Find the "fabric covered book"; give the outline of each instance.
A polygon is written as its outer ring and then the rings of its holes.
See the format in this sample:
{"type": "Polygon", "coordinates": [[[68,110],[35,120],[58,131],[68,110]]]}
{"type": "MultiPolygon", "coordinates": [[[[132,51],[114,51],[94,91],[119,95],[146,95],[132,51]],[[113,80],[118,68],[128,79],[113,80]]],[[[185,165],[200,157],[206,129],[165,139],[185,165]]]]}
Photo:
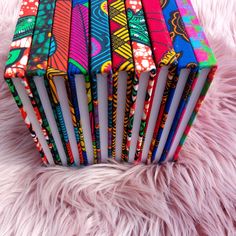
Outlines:
{"type": "Polygon", "coordinates": [[[41,0],[38,8],[38,12],[37,16],[36,23],[34,30],[33,38],[26,71],[29,84],[30,87],[42,118],[42,122],[44,123],[49,135],[49,140],[51,144],[53,152],[52,155],[54,159],[55,164],[59,164],[66,165],[66,147],[61,138],[62,132],[57,130],[57,123],[54,118],[53,112],[51,108],[50,101],[46,90],[44,86],[39,86],[44,84],[44,78],[46,73],[47,67],[47,63],[49,55],[50,42],[52,33],[52,27],[55,8],[55,0],[47,1],[49,0],[41,0]],[[47,115],[45,112],[46,109],[47,115]]]}
{"type": "Polygon", "coordinates": [[[5,71],[5,79],[32,136],[44,164],[54,165],[83,166],[102,163],[114,159],[121,162],[140,163],[160,163],[171,160],[176,161],[186,138],[213,78],[216,68],[216,60],[189,0],[148,1],[100,0],[91,1],[85,0],[23,0],[5,71]]]}
{"type": "Polygon", "coordinates": [[[174,1],[169,1],[162,4],[163,13],[164,17],[175,50],[177,55],[178,64],[176,72],[175,77],[169,87],[169,95],[163,107],[163,113],[161,117],[159,117],[161,124],[157,122],[158,126],[156,132],[154,130],[154,135],[152,143],[152,146],[149,151],[149,157],[153,161],[163,161],[160,158],[168,135],[170,130],[170,127],[173,121],[175,113],[177,110],[181,97],[184,92],[186,84],[189,84],[195,78],[198,65],[191,43],[187,35],[183,26],[182,20],[179,14],[179,11],[174,1]]]}
{"type": "Polygon", "coordinates": [[[20,111],[25,122],[38,149],[44,164],[54,164],[52,153],[50,149],[52,150],[52,146],[49,142],[49,134],[47,129],[43,125],[43,121],[40,113],[35,101],[26,76],[26,70],[29,56],[31,50],[31,46],[38,9],[38,5],[39,1],[35,0],[34,1],[26,0],[21,2],[21,6],[19,18],[16,27],[7,62],[6,61],[5,79],[20,111]]]}
{"type": "Polygon", "coordinates": [[[192,88],[192,92],[190,98],[186,107],[181,115],[181,117],[178,123],[178,128],[174,132],[174,136],[169,145],[166,150],[164,154],[163,159],[167,158],[169,160],[177,160],[179,153],[190,130],[196,116],[203,101],[213,79],[217,68],[217,64],[216,59],[210,47],[207,39],[205,35],[202,27],[195,13],[191,3],[189,0],[176,0],[177,7],[179,8],[180,15],[183,20],[184,26],[194,50],[197,59],[199,64],[199,72],[197,81],[193,84],[192,88]],[[168,152],[169,147],[170,151],[168,152]]]}
{"type": "Polygon", "coordinates": [[[112,105],[108,100],[109,96],[112,96],[112,94],[108,94],[112,88],[112,83],[108,81],[110,81],[112,77],[112,66],[111,59],[112,61],[111,48],[110,33],[107,1],[102,0],[90,1],[90,32],[91,36],[90,43],[91,50],[90,61],[90,78],[92,86],[92,96],[94,108],[94,122],[96,145],[96,155],[94,158],[94,163],[99,163],[102,161],[107,160],[108,156],[108,119],[108,105],[111,106],[112,105]]]}
{"type": "Polygon", "coordinates": [[[127,127],[124,131],[123,140],[124,143],[122,151],[122,160],[127,161],[133,162],[135,157],[135,152],[133,152],[133,145],[136,145],[137,142],[142,113],[144,105],[146,90],[148,85],[149,79],[153,81],[153,79],[156,75],[156,66],[153,58],[153,54],[151,46],[151,43],[148,31],[143,8],[141,1],[134,1],[128,0],[124,3],[126,4],[126,9],[130,34],[131,43],[133,52],[133,56],[135,68],[135,75],[133,79],[130,106],[130,111],[128,117],[128,123],[127,127]]]}
{"type": "MultiPolygon", "coordinates": [[[[109,8],[110,30],[111,37],[112,59],[113,63],[112,64],[113,75],[112,77],[113,89],[111,99],[112,97],[112,110],[110,110],[108,114],[113,119],[109,124],[109,129],[113,128],[112,129],[112,138],[108,136],[110,148],[108,149],[111,153],[109,151],[109,157],[114,157],[112,158],[120,157],[122,152],[122,146],[123,136],[124,130],[126,130],[128,123],[128,119],[130,108],[130,104],[132,88],[132,84],[134,76],[134,64],[131,45],[127,19],[125,5],[125,0],[108,0],[109,8]],[[126,72],[125,74],[120,72],[126,72]]],[[[123,147],[125,149],[124,142],[123,147]]]]}
{"type": "Polygon", "coordinates": [[[155,125],[156,125],[158,117],[162,116],[163,111],[163,107],[167,99],[170,86],[169,86],[172,82],[176,69],[177,62],[176,58],[176,54],[173,47],[162,13],[161,7],[159,2],[154,0],[147,1],[143,1],[143,6],[153,50],[154,57],[157,68],[157,75],[152,79],[154,80],[149,80],[143,113],[140,127],[139,136],[136,149],[135,157],[135,161],[139,162],[142,158],[143,161],[148,161],[147,158],[152,138],[155,125]]]}
{"type": "Polygon", "coordinates": [[[78,131],[79,136],[76,137],[78,143],[79,141],[83,149],[83,164],[85,165],[93,163],[93,156],[94,152],[92,144],[92,138],[91,127],[93,127],[93,111],[91,89],[91,84],[89,78],[88,72],[89,58],[89,2],[84,0],[72,0],[72,15],[71,24],[70,41],[68,71],[68,78],[71,94],[71,101],[74,109],[78,131]]]}

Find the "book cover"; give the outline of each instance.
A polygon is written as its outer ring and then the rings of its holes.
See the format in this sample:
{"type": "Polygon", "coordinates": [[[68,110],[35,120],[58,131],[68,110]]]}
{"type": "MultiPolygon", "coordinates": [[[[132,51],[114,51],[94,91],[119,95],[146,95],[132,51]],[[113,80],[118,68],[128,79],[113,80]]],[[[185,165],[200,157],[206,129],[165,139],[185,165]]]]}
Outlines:
{"type": "Polygon", "coordinates": [[[196,78],[196,74],[198,70],[198,62],[196,58],[190,41],[186,32],[177,6],[174,1],[164,1],[161,3],[163,13],[173,44],[175,50],[177,54],[178,62],[178,66],[175,77],[174,83],[170,84],[170,89],[168,98],[166,102],[165,106],[163,106],[163,115],[159,121],[159,127],[153,140],[153,148],[149,151],[149,156],[151,156],[152,161],[161,162],[165,160],[165,155],[162,155],[163,150],[167,140],[172,124],[176,122],[174,119],[175,114],[182,111],[177,109],[181,108],[179,105],[181,102],[181,97],[184,96],[185,92],[192,84],[196,78]]]}
{"type": "Polygon", "coordinates": [[[44,164],[50,164],[54,163],[51,154],[51,152],[47,152],[47,149],[51,149],[49,142],[49,138],[47,129],[43,126],[43,122],[39,110],[35,104],[34,98],[26,77],[26,68],[31,48],[32,38],[34,30],[38,9],[39,1],[35,0],[25,0],[21,2],[21,7],[18,21],[16,27],[7,62],[6,61],[5,79],[14,98],[24,120],[32,136],[44,164]],[[30,102],[33,107],[33,112],[31,107],[30,109],[30,102]]]}
{"type": "Polygon", "coordinates": [[[93,127],[93,111],[91,90],[91,86],[88,74],[89,66],[89,6],[89,2],[86,0],[72,0],[72,12],[71,27],[70,44],[69,53],[68,76],[71,93],[71,98],[75,113],[76,120],[77,126],[79,130],[79,137],[76,138],[78,142],[80,138],[81,147],[82,145],[83,149],[84,164],[87,165],[88,163],[88,159],[86,151],[89,151],[89,162],[92,162],[93,151],[96,153],[95,143],[94,146],[94,150],[91,151],[89,147],[88,140],[84,138],[84,134],[94,132],[92,129],[88,130],[83,128],[78,99],[77,85],[76,80],[84,79],[86,89],[89,118],[91,127],[93,127]],[[82,77],[78,77],[75,75],[83,75],[82,77]]]}
{"type": "Polygon", "coordinates": [[[124,161],[128,161],[129,157],[130,148],[133,129],[135,112],[137,104],[137,95],[138,93],[141,74],[145,72],[149,73],[149,77],[153,77],[151,79],[156,76],[156,66],[153,57],[151,46],[150,39],[144,15],[142,3],[141,1],[134,1],[128,0],[125,2],[127,15],[132,48],[135,67],[135,75],[133,80],[130,105],[129,120],[127,128],[124,132],[124,143],[126,143],[125,147],[122,151],[122,158],[124,161]]]}
{"type": "MultiPolygon", "coordinates": [[[[142,156],[142,151],[146,134],[147,129],[150,115],[154,117],[154,110],[159,108],[157,102],[153,105],[154,96],[159,96],[159,101],[163,94],[164,90],[158,90],[161,86],[163,87],[162,83],[164,84],[168,84],[172,81],[174,74],[175,69],[177,64],[176,55],[163,17],[161,7],[159,2],[154,0],[148,1],[143,1],[143,6],[148,29],[151,41],[154,57],[155,62],[157,67],[157,75],[149,80],[147,92],[141,121],[138,141],[137,144],[135,156],[135,161],[140,163],[142,156]],[[167,72],[163,76],[163,66],[167,72]],[[156,87],[157,89],[156,94],[155,93],[156,87]],[[165,76],[167,78],[161,78],[165,76]]],[[[165,91],[164,96],[165,100],[166,100],[168,92],[169,91],[165,91]]],[[[148,133],[151,133],[151,130],[149,129],[148,133]]]]}
{"type": "MultiPolygon", "coordinates": [[[[108,8],[107,1],[102,0],[90,1],[90,32],[91,36],[90,43],[91,50],[90,67],[90,73],[92,88],[92,95],[94,110],[94,121],[96,144],[97,154],[94,159],[94,163],[101,163],[101,154],[100,131],[99,117],[98,96],[98,88],[99,80],[98,75],[102,75],[107,74],[108,78],[107,77],[108,85],[112,87],[111,85],[112,69],[112,64],[111,62],[112,58],[111,54],[110,33],[109,25],[108,8]]],[[[112,88],[108,87],[108,91],[111,91],[112,88]]],[[[109,106],[111,106],[111,102],[109,102],[109,106]]],[[[111,94],[107,95],[111,97],[111,94]]],[[[111,110],[111,107],[108,109],[111,110]]]]}
{"type": "Polygon", "coordinates": [[[216,59],[205,35],[203,29],[189,0],[176,0],[181,16],[183,20],[186,31],[193,46],[195,55],[199,62],[199,67],[201,72],[206,76],[203,76],[202,80],[197,81],[196,85],[194,86],[194,90],[190,98],[188,106],[185,110],[185,112],[181,118],[181,123],[182,127],[178,127],[178,133],[175,134],[175,139],[178,141],[178,136],[182,136],[178,144],[178,146],[175,151],[176,144],[172,145],[173,146],[170,155],[169,153],[169,158],[173,158],[173,160],[177,160],[180,151],[192,126],[198,112],[205,97],[213,79],[217,68],[217,64],[216,59]],[[181,131],[184,130],[184,132],[181,131]]]}
{"type": "Polygon", "coordinates": [[[68,165],[75,165],[83,164],[83,151],[80,142],[77,142],[76,137],[78,137],[78,128],[76,123],[76,119],[74,109],[71,102],[71,94],[70,89],[68,83],[68,78],[67,74],[68,68],[68,58],[69,50],[70,34],[71,16],[71,12],[72,8],[71,1],[67,0],[57,0],[53,22],[53,26],[52,33],[48,63],[46,84],[53,109],[56,115],[63,134],[63,142],[66,144],[68,161],[68,165]]]}
{"type": "Polygon", "coordinates": [[[59,154],[57,146],[60,148],[61,142],[56,143],[54,139],[52,131],[46,115],[38,92],[37,87],[34,81],[35,76],[41,77],[39,79],[43,80],[46,73],[47,63],[49,52],[50,41],[52,28],[53,19],[55,7],[55,0],[41,0],[39,5],[38,10],[34,31],[31,48],[27,65],[27,69],[26,71],[29,84],[39,111],[42,118],[42,121],[48,133],[49,138],[49,142],[52,146],[52,151],[53,151],[52,155],[54,159],[55,164],[61,165],[62,163],[60,156],[64,155],[61,153],[59,154]]]}
{"type": "MultiPolygon", "coordinates": [[[[134,76],[134,65],[132,52],[130,39],[127,19],[124,0],[108,0],[109,8],[110,30],[111,37],[112,55],[112,59],[113,63],[112,66],[113,74],[112,78],[113,84],[113,95],[111,96],[112,102],[112,110],[109,111],[109,116],[112,117],[112,121],[109,125],[109,128],[112,133],[112,137],[109,137],[109,157],[111,156],[116,159],[116,146],[117,140],[115,139],[119,137],[116,136],[117,133],[116,129],[117,117],[118,88],[118,76],[121,71],[127,71],[127,76],[126,83],[127,85],[126,90],[126,94],[125,109],[123,129],[126,129],[128,124],[128,119],[130,104],[132,85],[133,80],[134,76]]],[[[119,153],[118,156],[122,153],[119,153]]]]}

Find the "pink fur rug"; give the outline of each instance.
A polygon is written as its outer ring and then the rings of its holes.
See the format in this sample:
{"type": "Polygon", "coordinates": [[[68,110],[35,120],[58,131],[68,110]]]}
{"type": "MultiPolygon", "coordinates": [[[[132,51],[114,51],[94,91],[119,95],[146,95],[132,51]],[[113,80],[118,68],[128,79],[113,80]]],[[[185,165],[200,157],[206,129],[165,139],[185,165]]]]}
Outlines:
{"type": "Polygon", "coordinates": [[[235,65],[236,57],[236,0],[194,0],[193,4],[204,26],[205,30],[219,62],[219,68],[214,82],[181,154],[179,162],[174,164],[169,163],[162,166],[128,166],[117,164],[107,164],[94,166],[78,170],[63,168],[45,168],[41,166],[38,154],[13,100],[4,82],[2,74],[18,13],[18,0],[0,0],[0,74],[0,218],[0,235],[31,235],[59,236],[86,235],[186,235],[236,235],[236,69],[235,65]]]}

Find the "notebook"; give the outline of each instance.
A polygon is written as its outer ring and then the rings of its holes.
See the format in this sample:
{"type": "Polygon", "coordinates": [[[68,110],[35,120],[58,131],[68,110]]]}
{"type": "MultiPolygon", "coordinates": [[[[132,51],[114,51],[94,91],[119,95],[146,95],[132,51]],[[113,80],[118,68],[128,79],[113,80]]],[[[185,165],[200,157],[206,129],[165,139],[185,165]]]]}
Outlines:
{"type": "Polygon", "coordinates": [[[177,160],[180,151],[188,134],[203,101],[213,79],[217,68],[217,64],[216,59],[211,49],[204,33],[203,29],[198,20],[190,1],[184,0],[176,0],[176,3],[179,9],[180,14],[183,20],[185,29],[187,33],[191,43],[193,46],[196,57],[199,63],[199,75],[197,80],[193,87],[193,90],[190,97],[187,105],[183,113],[179,122],[177,130],[175,132],[173,140],[171,142],[172,144],[170,150],[166,155],[168,160],[177,160]]]}
{"type": "Polygon", "coordinates": [[[26,71],[29,84],[30,87],[42,118],[42,122],[44,123],[49,135],[49,141],[51,144],[53,150],[52,155],[54,159],[55,164],[66,165],[66,156],[65,152],[66,148],[64,144],[61,140],[61,130],[59,133],[54,117],[46,90],[42,91],[37,91],[37,85],[39,88],[39,84],[44,84],[44,77],[46,73],[48,57],[49,57],[49,50],[52,30],[52,26],[54,14],[55,6],[55,0],[48,1],[46,0],[42,0],[39,5],[35,28],[34,31],[33,38],[26,71]],[[50,115],[46,114],[44,110],[50,110],[50,115]]]}
{"type": "Polygon", "coordinates": [[[149,80],[156,76],[156,66],[154,61],[152,52],[150,39],[145,19],[142,3],[141,1],[136,1],[128,0],[124,3],[126,4],[126,9],[130,34],[131,43],[133,52],[133,56],[135,68],[135,75],[133,80],[130,105],[130,110],[128,118],[129,119],[127,128],[124,132],[124,136],[123,140],[125,149],[123,147],[122,154],[122,160],[132,162],[134,161],[135,151],[134,153],[133,147],[136,145],[138,136],[142,113],[143,108],[144,106],[145,96],[149,80]]]}
{"type": "Polygon", "coordinates": [[[47,0],[35,1],[23,0],[19,17],[5,70],[5,79],[36,144],[44,164],[57,165],[82,166],[101,163],[115,159],[122,162],[139,163],[160,163],[177,160],[182,147],[216,71],[216,60],[189,0],[147,1],[135,0],[98,0],[94,1],[82,0],[47,0]]]}
{"type": "Polygon", "coordinates": [[[107,1],[102,0],[90,1],[90,31],[91,37],[90,41],[91,45],[90,66],[90,76],[92,87],[92,96],[94,108],[94,121],[96,144],[97,155],[94,159],[94,163],[99,163],[108,159],[108,154],[108,91],[110,91],[109,86],[112,86],[111,82],[107,83],[109,82],[112,75],[111,51],[110,38],[109,22],[107,1]]]}
{"type": "Polygon", "coordinates": [[[170,132],[171,126],[174,121],[174,117],[182,97],[188,87],[188,84],[192,84],[198,70],[198,63],[196,58],[190,41],[187,35],[183,26],[182,20],[179,15],[179,11],[174,1],[170,1],[162,3],[163,14],[172,40],[174,48],[177,54],[178,65],[174,81],[174,83],[170,84],[169,96],[168,97],[166,103],[163,107],[163,115],[161,119],[160,118],[159,128],[153,138],[155,141],[154,148],[149,151],[149,156],[151,156],[152,161],[159,162],[159,163],[164,161],[161,157],[164,147],[166,143],[169,132],[170,132]]]}
{"type": "Polygon", "coordinates": [[[14,98],[24,120],[29,130],[39,152],[41,157],[44,164],[54,164],[52,153],[50,150],[52,147],[49,142],[48,130],[44,127],[41,116],[39,110],[37,106],[35,106],[35,101],[29,85],[28,81],[26,77],[26,68],[31,49],[31,45],[38,9],[38,1],[24,0],[26,1],[22,1],[21,6],[19,18],[16,27],[7,62],[6,63],[5,75],[5,79],[14,98]]]}
{"type": "Polygon", "coordinates": [[[83,164],[82,148],[80,144],[76,139],[76,135],[78,135],[78,128],[76,123],[76,119],[73,107],[71,101],[71,95],[70,88],[68,84],[68,78],[67,74],[68,66],[68,57],[70,37],[71,11],[72,7],[71,5],[71,1],[67,0],[57,0],[53,22],[52,34],[50,48],[45,84],[55,116],[57,116],[54,118],[58,121],[58,125],[62,131],[63,137],[63,141],[66,145],[67,153],[68,165],[77,165],[83,164]]]}
{"type": "Polygon", "coordinates": [[[135,155],[135,161],[139,163],[142,159],[145,163],[148,152],[152,138],[153,132],[159,112],[159,109],[163,103],[162,97],[166,100],[168,93],[165,88],[171,82],[173,78],[175,69],[177,64],[176,55],[163,17],[161,7],[159,2],[154,0],[147,1],[143,1],[143,6],[147,24],[152,45],[155,62],[157,66],[157,75],[151,80],[150,78],[145,99],[145,103],[141,121],[138,140],[135,155]]]}
{"type": "Polygon", "coordinates": [[[109,153],[109,157],[112,156],[113,158],[120,157],[122,152],[122,145],[124,129],[126,130],[128,123],[128,119],[130,103],[131,95],[132,84],[134,76],[134,65],[127,20],[124,0],[108,0],[109,6],[110,31],[111,37],[112,59],[113,63],[112,66],[113,74],[112,78],[113,82],[112,106],[112,110],[108,113],[111,118],[112,116],[112,121],[109,125],[109,129],[112,128],[111,153],[109,153]]]}
{"type": "Polygon", "coordinates": [[[71,23],[70,46],[69,50],[68,73],[68,79],[70,87],[71,95],[71,100],[74,108],[77,126],[79,131],[79,136],[76,137],[77,141],[80,141],[83,151],[84,165],[91,164],[93,163],[93,158],[94,150],[96,151],[95,147],[93,151],[91,127],[93,127],[93,117],[92,113],[93,111],[91,90],[91,86],[88,74],[89,60],[89,2],[84,0],[72,0],[72,16],[71,23]]]}

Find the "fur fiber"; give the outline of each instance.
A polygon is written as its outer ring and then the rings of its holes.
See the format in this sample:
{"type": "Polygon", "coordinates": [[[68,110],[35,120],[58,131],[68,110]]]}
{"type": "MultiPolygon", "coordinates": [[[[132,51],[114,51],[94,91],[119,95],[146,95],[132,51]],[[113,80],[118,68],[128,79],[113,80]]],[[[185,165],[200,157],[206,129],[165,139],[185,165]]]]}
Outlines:
{"type": "Polygon", "coordinates": [[[42,167],[36,150],[23,121],[3,79],[3,71],[19,10],[19,0],[0,0],[0,140],[0,236],[34,236],[41,235],[46,236],[99,235],[97,236],[118,235],[127,236],[154,235],[236,235],[236,69],[235,65],[236,57],[236,0],[192,0],[207,35],[217,57],[219,66],[218,72],[205,102],[185,144],[177,164],[170,163],[160,166],[135,166],[121,165],[116,163],[98,165],[78,170],[58,167],[50,168],[42,167]]]}

